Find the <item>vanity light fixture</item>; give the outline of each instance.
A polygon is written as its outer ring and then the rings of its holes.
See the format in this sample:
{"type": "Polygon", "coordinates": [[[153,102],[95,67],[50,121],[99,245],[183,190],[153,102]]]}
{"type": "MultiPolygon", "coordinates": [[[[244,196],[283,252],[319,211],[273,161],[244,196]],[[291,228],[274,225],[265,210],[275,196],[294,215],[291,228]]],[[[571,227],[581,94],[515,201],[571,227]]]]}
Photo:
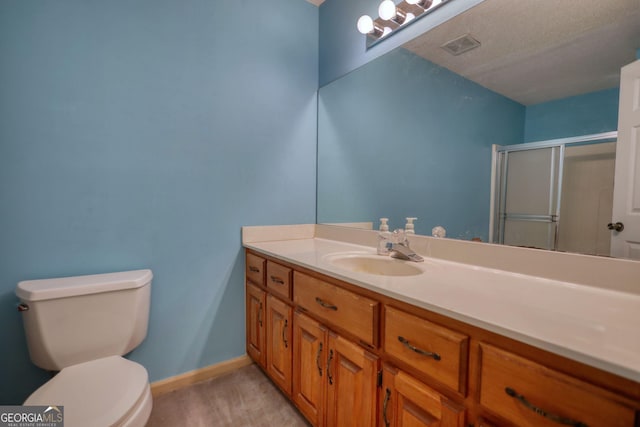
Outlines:
{"type": "Polygon", "coordinates": [[[409,22],[412,19],[416,16],[409,12],[406,12],[402,9],[396,6],[392,0],[385,0],[380,3],[378,11],[379,16],[382,20],[389,21],[399,26],[409,22]]]}
{"type": "Polygon", "coordinates": [[[369,34],[375,38],[379,38],[385,35],[385,31],[388,33],[392,30],[388,27],[382,27],[368,15],[363,15],[358,19],[357,24],[358,31],[363,34],[369,34]]]}
{"type": "Polygon", "coordinates": [[[359,32],[367,36],[367,48],[371,46],[392,33],[406,26],[412,21],[429,13],[447,0],[403,0],[396,5],[393,0],[383,0],[380,4],[378,10],[379,17],[375,20],[368,15],[364,15],[359,18],[357,22],[357,28],[359,32]]]}

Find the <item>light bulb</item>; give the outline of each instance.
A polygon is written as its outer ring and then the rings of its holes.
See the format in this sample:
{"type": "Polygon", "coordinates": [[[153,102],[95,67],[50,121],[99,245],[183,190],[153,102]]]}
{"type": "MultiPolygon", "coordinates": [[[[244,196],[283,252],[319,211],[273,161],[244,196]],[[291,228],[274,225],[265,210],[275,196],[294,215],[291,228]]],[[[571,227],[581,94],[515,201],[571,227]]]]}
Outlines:
{"type": "Polygon", "coordinates": [[[384,0],[380,5],[378,11],[380,18],[384,20],[390,20],[396,16],[396,6],[392,0],[384,0]]]}
{"type": "Polygon", "coordinates": [[[370,16],[366,15],[363,15],[358,19],[357,24],[357,28],[359,32],[366,35],[367,34],[371,33],[374,29],[374,25],[373,20],[370,16]]]}

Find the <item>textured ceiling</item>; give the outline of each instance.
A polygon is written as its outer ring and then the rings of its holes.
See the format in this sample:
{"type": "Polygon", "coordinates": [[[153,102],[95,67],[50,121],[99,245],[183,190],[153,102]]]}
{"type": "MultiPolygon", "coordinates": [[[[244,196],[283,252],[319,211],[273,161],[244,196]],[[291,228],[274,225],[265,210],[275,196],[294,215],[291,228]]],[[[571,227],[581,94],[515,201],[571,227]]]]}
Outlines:
{"type": "Polygon", "coordinates": [[[522,104],[528,105],[618,86],[620,67],[633,61],[640,46],[640,0],[487,0],[404,45],[408,49],[421,56],[522,104]],[[439,46],[468,33],[479,41],[482,46],[454,57],[439,46]]]}

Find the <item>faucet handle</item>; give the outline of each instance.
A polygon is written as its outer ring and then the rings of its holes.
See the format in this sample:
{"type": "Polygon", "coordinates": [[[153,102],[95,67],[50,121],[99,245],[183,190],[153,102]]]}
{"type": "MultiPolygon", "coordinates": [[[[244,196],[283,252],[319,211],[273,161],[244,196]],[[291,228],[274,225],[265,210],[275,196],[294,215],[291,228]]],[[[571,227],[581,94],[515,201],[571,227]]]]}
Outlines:
{"type": "Polygon", "coordinates": [[[404,229],[395,229],[392,234],[391,238],[394,244],[402,244],[406,246],[408,246],[408,241],[404,229]]]}

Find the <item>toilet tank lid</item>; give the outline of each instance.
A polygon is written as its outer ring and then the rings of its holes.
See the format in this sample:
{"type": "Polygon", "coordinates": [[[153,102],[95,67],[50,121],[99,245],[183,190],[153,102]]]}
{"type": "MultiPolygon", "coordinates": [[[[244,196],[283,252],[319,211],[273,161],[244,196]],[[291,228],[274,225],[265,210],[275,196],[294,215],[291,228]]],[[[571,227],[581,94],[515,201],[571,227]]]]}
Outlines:
{"type": "Polygon", "coordinates": [[[121,290],[138,288],[150,283],[153,276],[152,271],[148,269],[122,272],[47,279],[23,281],[19,282],[16,290],[16,294],[22,301],[33,301],[53,299],[121,290]]]}

